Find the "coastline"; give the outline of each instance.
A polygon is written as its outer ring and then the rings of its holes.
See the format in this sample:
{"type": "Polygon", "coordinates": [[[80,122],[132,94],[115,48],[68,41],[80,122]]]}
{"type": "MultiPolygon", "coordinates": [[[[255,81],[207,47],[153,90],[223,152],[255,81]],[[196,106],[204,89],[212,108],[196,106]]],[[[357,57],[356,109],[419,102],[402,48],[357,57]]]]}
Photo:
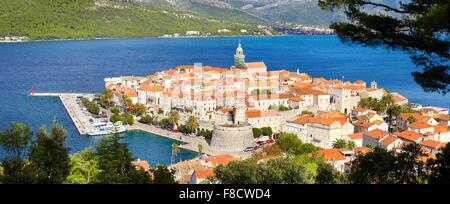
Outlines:
{"type": "Polygon", "coordinates": [[[200,36],[190,36],[168,37],[161,37],[163,36],[157,37],[117,37],[93,38],[89,38],[67,39],[49,39],[29,40],[25,41],[9,42],[0,42],[0,44],[5,43],[22,43],[43,42],[51,42],[72,41],[83,41],[104,40],[117,40],[138,39],[172,39],[203,38],[225,38],[246,37],[279,37],[300,36],[324,36],[337,35],[335,34],[314,34],[294,35],[281,34],[279,35],[222,35],[200,36]]]}

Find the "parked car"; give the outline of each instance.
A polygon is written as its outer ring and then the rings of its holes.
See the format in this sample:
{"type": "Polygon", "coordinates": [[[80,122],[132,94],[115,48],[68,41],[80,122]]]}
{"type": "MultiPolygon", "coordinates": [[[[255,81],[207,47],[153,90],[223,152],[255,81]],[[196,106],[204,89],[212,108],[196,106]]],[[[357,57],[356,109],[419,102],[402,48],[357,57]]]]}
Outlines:
{"type": "Polygon", "coordinates": [[[244,153],[245,152],[253,151],[254,149],[254,147],[248,147],[244,149],[244,153]]]}

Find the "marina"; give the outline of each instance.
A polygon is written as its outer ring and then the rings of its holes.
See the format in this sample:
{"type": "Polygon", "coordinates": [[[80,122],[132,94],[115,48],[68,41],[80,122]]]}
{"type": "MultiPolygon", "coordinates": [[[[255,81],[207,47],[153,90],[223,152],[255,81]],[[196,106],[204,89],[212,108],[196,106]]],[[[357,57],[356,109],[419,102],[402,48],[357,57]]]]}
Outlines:
{"type": "Polygon", "coordinates": [[[80,135],[86,135],[88,131],[90,126],[89,122],[89,118],[84,114],[80,108],[76,108],[80,105],[77,104],[77,97],[80,97],[89,95],[93,95],[93,94],[71,93],[35,93],[33,92],[29,95],[33,96],[50,97],[59,97],[60,100],[71,119],[73,123],[78,131],[80,135]]]}

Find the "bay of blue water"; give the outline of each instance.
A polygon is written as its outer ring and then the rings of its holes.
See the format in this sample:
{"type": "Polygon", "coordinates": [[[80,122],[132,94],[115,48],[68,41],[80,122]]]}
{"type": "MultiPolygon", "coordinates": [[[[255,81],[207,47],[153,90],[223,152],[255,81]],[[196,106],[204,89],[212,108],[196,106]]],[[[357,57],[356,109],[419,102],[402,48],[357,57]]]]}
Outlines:
{"type": "MultiPolygon", "coordinates": [[[[229,67],[233,62],[233,55],[239,40],[241,38],[247,61],[256,61],[263,60],[271,70],[285,69],[293,71],[299,70],[315,77],[335,78],[354,81],[360,79],[368,82],[375,80],[380,86],[408,97],[410,101],[427,105],[450,107],[450,97],[437,94],[424,92],[414,81],[410,73],[420,69],[413,65],[407,55],[399,52],[345,45],[340,42],[336,36],[288,36],[284,37],[247,37],[154,39],[129,39],[12,43],[0,43],[0,130],[7,128],[10,121],[18,121],[28,123],[34,131],[43,125],[50,126],[54,116],[68,131],[67,145],[75,152],[96,144],[100,137],[87,137],[79,135],[58,99],[49,97],[28,97],[34,83],[36,92],[102,92],[104,88],[103,78],[112,76],[129,75],[148,75],[160,70],[172,68],[179,65],[200,62],[206,65],[229,67]]],[[[129,132],[123,141],[127,143],[136,158],[146,159],[153,164],[159,163],[166,164],[170,163],[171,145],[173,141],[141,132],[129,132]]],[[[196,154],[189,152],[181,152],[182,159],[192,158],[196,154]]]]}

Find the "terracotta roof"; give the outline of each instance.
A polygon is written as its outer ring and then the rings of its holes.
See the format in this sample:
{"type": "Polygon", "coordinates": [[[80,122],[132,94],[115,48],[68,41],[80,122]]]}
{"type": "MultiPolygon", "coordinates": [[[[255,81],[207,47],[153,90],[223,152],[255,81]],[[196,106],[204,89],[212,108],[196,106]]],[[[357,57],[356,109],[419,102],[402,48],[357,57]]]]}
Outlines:
{"type": "Polygon", "coordinates": [[[430,119],[430,117],[415,113],[402,113],[401,115],[400,113],[400,118],[401,116],[402,120],[407,121],[410,116],[411,116],[417,120],[420,121],[425,121],[429,119],[430,119]]]}
{"type": "Polygon", "coordinates": [[[211,162],[213,166],[217,166],[221,164],[225,165],[232,161],[236,161],[241,159],[228,154],[222,154],[224,155],[220,155],[210,156],[205,159],[205,162],[211,162]]]}
{"type": "Polygon", "coordinates": [[[408,127],[415,129],[421,129],[434,127],[429,124],[425,122],[419,121],[420,122],[416,122],[408,125],[408,127]]]}
{"type": "Polygon", "coordinates": [[[354,149],[355,155],[364,154],[374,151],[370,148],[366,147],[362,146],[364,147],[358,147],[354,149]]]}
{"type": "Polygon", "coordinates": [[[348,136],[351,140],[362,139],[363,137],[363,132],[361,132],[359,133],[349,134],[348,136]]]}
{"type": "Polygon", "coordinates": [[[399,139],[397,138],[392,136],[388,136],[386,137],[379,142],[379,144],[386,146],[387,146],[393,143],[397,140],[399,139]]]}
{"type": "Polygon", "coordinates": [[[437,149],[441,147],[443,143],[435,140],[426,140],[420,143],[423,146],[434,149],[437,149]]]}
{"type": "Polygon", "coordinates": [[[325,161],[332,161],[333,159],[338,161],[341,160],[345,160],[345,158],[342,154],[339,149],[334,149],[334,148],[332,149],[323,149],[318,151],[318,155],[322,155],[325,161]]]}
{"type": "Polygon", "coordinates": [[[378,140],[379,140],[383,138],[389,134],[389,133],[383,130],[377,129],[372,130],[367,132],[364,132],[364,136],[365,135],[373,139],[378,140]]]}
{"type": "Polygon", "coordinates": [[[279,114],[279,112],[275,110],[264,110],[252,109],[254,110],[250,110],[246,111],[246,116],[249,118],[269,117],[278,116],[279,114]]]}
{"type": "Polygon", "coordinates": [[[139,90],[145,91],[158,92],[162,92],[164,90],[163,86],[157,85],[158,86],[154,86],[146,84],[142,84],[139,88],[139,90]]]}
{"type": "Polygon", "coordinates": [[[401,132],[394,132],[393,134],[400,138],[415,142],[422,138],[420,134],[419,134],[411,131],[405,130],[401,132]]]}
{"type": "Polygon", "coordinates": [[[146,79],[145,77],[128,76],[122,76],[121,79],[127,81],[138,81],[146,79]]]}
{"type": "Polygon", "coordinates": [[[335,122],[337,122],[341,125],[345,124],[345,121],[344,121],[337,119],[330,118],[326,118],[314,117],[316,118],[311,118],[309,119],[309,123],[316,123],[324,125],[329,126],[335,122]]]}
{"type": "Polygon", "coordinates": [[[368,109],[360,107],[357,107],[353,109],[353,111],[358,112],[364,112],[368,111],[368,109]]]}
{"type": "Polygon", "coordinates": [[[196,178],[205,179],[209,177],[209,176],[213,176],[214,174],[214,170],[211,168],[200,168],[196,170],[195,171],[195,176],[196,178]]]}
{"type": "Polygon", "coordinates": [[[135,161],[131,162],[131,164],[139,168],[141,168],[148,172],[151,170],[150,166],[146,160],[141,160],[143,161],[138,160],[140,161],[135,161]]]}
{"type": "Polygon", "coordinates": [[[445,133],[449,132],[449,126],[444,125],[440,124],[439,124],[435,126],[434,127],[434,133],[437,134],[445,133]]]}
{"type": "Polygon", "coordinates": [[[367,83],[361,80],[358,80],[353,83],[355,84],[365,84],[367,83]]]}
{"type": "Polygon", "coordinates": [[[247,62],[249,63],[245,63],[245,64],[248,70],[249,69],[254,69],[263,68],[267,68],[267,67],[264,62],[247,62]]]}
{"type": "Polygon", "coordinates": [[[254,95],[250,96],[256,100],[265,100],[282,99],[288,99],[293,97],[293,95],[289,93],[282,93],[278,94],[272,94],[268,95],[266,94],[254,95]]]}
{"type": "Polygon", "coordinates": [[[298,88],[294,87],[292,88],[297,94],[302,95],[327,95],[326,93],[322,91],[309,88],[298,88]]]}
{"type": "Polygon", "coordinates": [[[450,121],[450,115],[448,114],[440,114],[436,116],[433,117],[436,119],[447,121],[450,121]]]}
{"type": "Polygon", "coordinates": [[[398,96],[399,95],[393,95],[392,98],[394,104],[397,104],[407,100],[406,98],[398,96]]]}
{"type": "Polygon", "coordinates": [[[300,97],[292,97],[288,99],[295,102],[300,102],[304,101],[304,99],[300,97]]]}
{"type": "Polygon", "coordinates": [[[308,120],[313,116],[307,115],[302,115],[304,116],[299,116],[289,120],[288,122],[296,123],[298,124],[302,124],[302,125],[310,121],[308,120]]]}

